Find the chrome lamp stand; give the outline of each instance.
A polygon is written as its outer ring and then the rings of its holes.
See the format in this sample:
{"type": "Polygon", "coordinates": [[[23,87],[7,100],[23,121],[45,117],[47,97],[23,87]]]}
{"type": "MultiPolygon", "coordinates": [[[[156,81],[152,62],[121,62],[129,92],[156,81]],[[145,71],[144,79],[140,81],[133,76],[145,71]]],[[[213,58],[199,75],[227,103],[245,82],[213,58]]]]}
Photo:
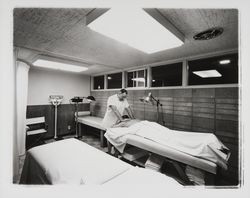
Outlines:
{"type": "Polygon", "coordinates": [[[62,137],[58,137],[57,132],[57,108],[61,103],[63,99],[63,96],[59,95],[51,95],[50,97],[49,95],[49,100],[52,104],[53,105],[55,106],[55,119],[54,134],[54,138],[56,141],[59,140],[63,139],[62,137]]]}

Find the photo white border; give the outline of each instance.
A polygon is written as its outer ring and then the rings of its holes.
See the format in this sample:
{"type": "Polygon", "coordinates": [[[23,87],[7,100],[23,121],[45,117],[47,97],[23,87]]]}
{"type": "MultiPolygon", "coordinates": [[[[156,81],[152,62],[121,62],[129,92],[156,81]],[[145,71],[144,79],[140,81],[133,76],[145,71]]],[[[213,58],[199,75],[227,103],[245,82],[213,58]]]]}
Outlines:
{"type": "Polygon", "coordinates": [[[249,60],[250,53],[249,49],[250,39],[250,12],[247,0],[216,0],[203,1],[197,0],[176,0],[172,1],[168,0],[150,1],[131,0],[121,1],[116,0],[110,1],[82,0],[73,0],[69,1],[63,0],[42,0],[38,1],[32,0],[0,0],[0,25],[1,29],[0,34],[0,89],[1,93],[0,102],[0,122],[1,126],[0,133],[0,154],[1,158],[0,179],[0,197],[52,197],[56,196],[65,197],[112,197],[114,196],[121,197],[178,197],[182,196],[189,197],[226,197],[248,197],[250,193],[249,162],[249,156],[245,155],[245,151],[250,151],[249,140],[249,120],[248,116],[249,108],[249,88],[246,86],[250,84],[248,74],[250,65],[249,60]],[[159,185],[146,188],[143,186],[131,186],[127,187],[119,186],[115,186],[111,188],[105,188],[101,186],[25,186],[12,184],[12,134],[14,130],[15,108],[14,106],[15,102],[15,82],[13,62],[13,9],[16,7],[63,7],[67,8],[94,7],[126,6],[132,6],[150,7],[181,8],[237,8],[239,11],[239,27],[240,31],[239,38],[239,43],[241,70],[242,77],[241,82],[241,121],[240,127],[243,146],[243,162],[242,166],[243,170],[243,185],[238,189],[231,188],[223,189],[210,189],[202,187],[192,188],[182,188],[170,189],[159,185]]]}

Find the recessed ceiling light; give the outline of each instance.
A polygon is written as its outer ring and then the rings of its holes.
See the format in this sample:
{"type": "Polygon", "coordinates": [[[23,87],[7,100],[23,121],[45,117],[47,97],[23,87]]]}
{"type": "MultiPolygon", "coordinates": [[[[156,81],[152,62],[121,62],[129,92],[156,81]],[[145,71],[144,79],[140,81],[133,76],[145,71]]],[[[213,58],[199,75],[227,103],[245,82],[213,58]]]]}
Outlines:
{"type": "Polygon", "coordinates": [[[183,44],[183,41],[182,41],[169,31],[157,21],[148,14],[141,8],[130,8],[126,9],[122,8],[111,8],[111,9],[99,17],[88,25],[89,28],[106,36],[114,39],[146,53],[153,53],[164,50],[172,48],[177,47],[183,44]]]}
{"type": "Polygon", "coordinates": [[[222,60],[218,62],[221,64],[229,64],[231,62],[228,58],[227,60],[222,60]]]}
{"type": "Polygon", "coordinates": [[[203,78],[219,77],[223,76],[216,70],[204,70],[202,71],[193,71],[193,73],[203,78]]]}
{"type": "Polygon", "coordinates": [[[52,61],[40,59],[36,60],[33,64],[34,66],[39,67],[47,68],[51,69],[67,71],[76,72],[80,72],[88,70],[88,68],[86,67],[81,66],[77,66],[72,64],[63,63],[52,61]]]}
{"type": "Polygon", "coordinates": [[[145,78],[132,78],[132,81],[145,82],[145,78]]]}

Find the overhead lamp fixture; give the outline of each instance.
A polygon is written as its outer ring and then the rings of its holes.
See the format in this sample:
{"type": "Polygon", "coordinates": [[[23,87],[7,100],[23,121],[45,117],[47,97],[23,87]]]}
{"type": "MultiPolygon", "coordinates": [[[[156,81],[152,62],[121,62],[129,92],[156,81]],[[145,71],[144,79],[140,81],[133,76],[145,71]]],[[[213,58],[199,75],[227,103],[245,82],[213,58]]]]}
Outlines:
{"type": "Polygon", "coordinates": [[[219,61],[219,63],[223,65],[224,64],[229,64],[231,61],[228,59],[224,60],[219,61]]]}
{"type": "MultiPolygon", "coordinates": [[[[160,103],[160,100],[155,98],[150,91],[147,96],[139,99],[142,102],[147,104],[151,104],[154,105],[156,101],[157,111],[157,120],[158,124],[160,121],[160,119],[159,112],[160,114],[159,107],[161,107],[163,106],[162,103],[160,103]]],[[[162,124],[165,125],[165,123],[163,115],[163,109],[161,113],[162,124]]]]}
{"type": "Polygon", "coordinates": [[[80,72],[88,70],[88,68],[86,67],[74,65],[72,64],[64,63],[53,61],[41,59],[37,59],[33,64],[33,66],[47,68],[51,69],[67,71],[74,72],[80,72]]]}
{"type": "Polygon", "coordinates": [[[141,8],[112,8],[106,12],[88,25],[89,28],[110,38],[112,38],[129,46],[149,54],[168,49],[180,46],[184,43],[182,41],[168,30],[152,17],[148,14],[141,8]]]}
{"type": "Polygon", "coordinates": [[[142,78],[139,77],[137,78],[133,78],[130,80],[140,82],[145,82],[145,78],[140,77],[142,78]]]}
{"type": "Polygon", "coordinates": [[[216,70],[204,70],[202,71],[193,71],[193,73],[203,78],[219,77],[223,76],[216,70]]]}
{"type": "Polygon", "coordinates": [[[110,76],[108,76],[107,79],[110,80],[113,78],[110,76]]]}

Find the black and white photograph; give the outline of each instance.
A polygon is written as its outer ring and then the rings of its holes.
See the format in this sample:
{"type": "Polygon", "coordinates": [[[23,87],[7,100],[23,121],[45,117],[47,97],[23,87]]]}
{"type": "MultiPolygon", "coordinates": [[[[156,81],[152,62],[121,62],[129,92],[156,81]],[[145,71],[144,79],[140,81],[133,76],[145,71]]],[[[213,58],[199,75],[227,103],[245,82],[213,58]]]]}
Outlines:
{"type": "Polygon", "coordinates": [[[1,111],[1,157],[3,162],[1,170],[0,187],[4,197],[22,196],[19,191],[27,192],[27,197],[42,196],[43,191],[49,190],[51,197],[59,193],[61,197],[75,196],[83,197],[85,188],[88,197],[93,197],[98,187],[112,190],[102,195],[109,198],[113,194],[127,194],[133,198],[133,188],[140,192],[139,196],[167,196],[174,197],[185,196],[185,191],[191,191],[185,197],[215,196],[246,196],[248,166],[244,153],[248,146],[246,120],[246,70],[247,47],[249,43],[245,42],[247,21],[244,17],[248,15],[244,3],[212,4],[197,5],[194,0],[192,5],[177,3],[154,4],[132,3],[93,3],[85,4],[79,1],[66,2],[62,4],[58,1],[26,1],[13,1],[1,4],[1,26],[7,36],[1,34],[1,40],[7,40],[1,47],[1,111]]]}

